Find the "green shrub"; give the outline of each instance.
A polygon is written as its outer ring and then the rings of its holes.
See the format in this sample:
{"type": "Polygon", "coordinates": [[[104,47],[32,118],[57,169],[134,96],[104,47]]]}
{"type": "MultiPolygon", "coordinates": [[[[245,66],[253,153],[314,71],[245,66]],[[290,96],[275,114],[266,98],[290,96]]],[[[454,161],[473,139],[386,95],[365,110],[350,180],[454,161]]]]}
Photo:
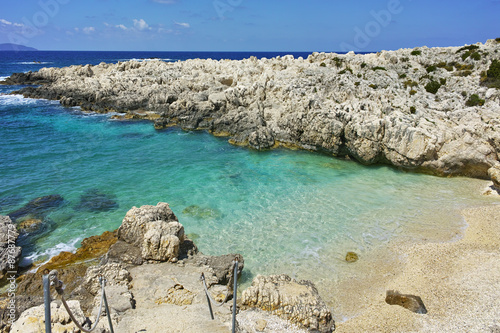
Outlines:
{"type": "Polygon", "coordinates": [[[481,59],[481,55],[477,52],[473,52],[475,53],[472,53],[470,57],[474,60],[477,61],[481,59]]]}
{"type": "Polygon", "coordinates": [[[412,96],[416,94],[417,92],[417,91],[412,89],[412,91],[411,89],[409,93],[410,95],[411,96],[412,96]]]}
{"type": "Polygon", "coordinates": [[[464,98],[465,97],[467,96],[467,92],[466,91],[462,91],[461,94],[464,98]]]}
{"type": "Polygon", "coordinates": [[[412,106],[410,108],[410,112],[411,114],[415,114],[416,112],[416,107],[412,106]]]}
{"type": "Polygon", "coordinates": [[[496,59],[494,59],[490,65],[490,66],[486,73],[486,77],[482,80],[481,84],[488,87],[500,89],[500,61],[496,59]]]}
{"type": "Polygon", "coordinates": [[[413,87],[418,86],[418,83],[414,81],[410,80],[408,80],[404,82],[404,84],[405,88],[409,87],[413,87]]]}
{"type": "Polygon", "coordinates": [[[332,60],[334,60],[337,68],[341,67],[343,62],[343,60],[337,57],[336,57],[332,60]]]}
{"type": "Polygon", "coordinates": [[[400,79],[403,79],[407,77],[407,74],[405,73],[401,74],[399,76],[400,79]]]}
{"type": "Polygon", "coordinates": [[[432,80],[425,86],[426,91],[435,95],[441,86],[441,85],[439,82],[432,80]]]}
{"type": "Polygon", "coordinates": [[[469,46],[465,46],[459,49],[456,53],[459,53],[465,51],[473,51],[479,49],[479,46],[475,45],[467,45],[469,46]]]}
{"type": "Polygon", "coordinates": [[[500,43],[500,37],[498,38],[495,39],[496,42],[500,43]]]}
{"type": "Polygon", "coordinates": [[[470,96],[466,103],[466,106],[470,106],[468,107],[475,106],[480,106],[484,105],[485,101],[485,100],[480,98],[477,94],[474,94],[470,96]]]}
{"type": "Polygon", "coordinates": [[[361,68],[365,68],[367,65],[367,64],[363,62],[361,65],[361,68]]]}
{"type": "Polygon", "coordinates": [[[386,68],[385,67],[377,66],[372,68],[373,71],[382,70],[386,71],[386,68]]]}
{"type": "Polygon", "coordinates": [[[447,64],[449,63],[443,62],[441,62],[435,65],[435,66],[439,68],[443,68],[447,70],[448,71],[453,71],[453,63],[447,64]]]}
{"type": "Polygon", "coordinates": [[[347,73],[345,72],[350,72],[352,74],[353,72],[351,68],[349,67],[346,68],[338,73],[341,75],[347,73]]]}
{"type": "Polygon", "coordinates": [[[456,63],[454,65],[456,69],[460,71],[467,70],[472,70],[474,67],[474,65],[472,64],[469,65],[456,63]]]}
{"type": "Polygon", "coordinates": [[[408,62],[409,60],[409,58],[408,57],[405,57],[401,58],[401,61],[404,62],[408,62]]]}
{"type": "Polygon", "coordinates": [[[440,78],[440,83],[443,87],[444,84],[445,86],[447,82],[446,78],[440,78]]]}
{"type": "Polygon", "coordinates": [[[360,85],[360,84],[359,80],[358,82],[355,82],[354,84],[356,87],[360,85]]]}
{"type": "Polygon", "coordinates": [[[361,78],[362,76],[361,72],[360,74],[359,72],[357,75],[358,78],[361,78]]]}
{"type": "Polygon", "coordinates": [[[454,75],[458,76],[465,77],[466,77],[471,75],[472,73],[473,72],[469,70],[463,70],[465,71],[460,71],[454,75]]]}
{"type": "Polygon", "coordinates": [[[417,56],[421,55],[421,51],[419,50],[414,50],[410,53],[412,54],[410,55],[417,56]]]}
{"type": "Polygon", "coordinates": [[[461,59],[465,61],[472,53],[471,51],[469,51],[465,52],[463,55],[462,53],[461,59]]]}
{"type": "Polygon", "coordinates": [[[371,84],[368,86],[374,89],[377,89],[379,87],[375,84],[371,84]]]}
{"type": "Polygon", "coordinates": [[[426,70],[428,73],[433,72],[438,68],[434,65],[429,65],[431,66],[427,66],[426,69],[426,70]]]}
{"type": "Polygon", "coordinates": [[[326,65],[323,61],[320,65],[320,67],[326,67],[326,65]]]}

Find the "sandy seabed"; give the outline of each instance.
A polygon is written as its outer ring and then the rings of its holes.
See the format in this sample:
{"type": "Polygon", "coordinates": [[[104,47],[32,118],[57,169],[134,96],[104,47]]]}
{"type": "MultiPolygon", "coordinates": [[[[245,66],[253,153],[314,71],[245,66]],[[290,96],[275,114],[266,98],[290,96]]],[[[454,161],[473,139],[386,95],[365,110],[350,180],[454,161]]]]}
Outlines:
{"type": "Polygon", "coordinates": [[[337,322],[337,332],[500,332],[500,204],[494,204],[490,206],[466,209],[462,213],[468,225],[463,236],[458,240],[449,242],[419,243],[411,245],[400,243],[391,245],[390,251],[398,255],[398,259],[388,264],[385,257],[377,261],[376,255],[364,263],[360,262],[357,270],[377,273],[360,278],[348,280],[338,287],[346,291],[339,301],[345,312],[357,308],[358,315],[337,322]],[[420,296],[428,310],[428,314],[417,314],[398,306],[385,303],[385,290],[397,290],[402,293],[420,296]]]}

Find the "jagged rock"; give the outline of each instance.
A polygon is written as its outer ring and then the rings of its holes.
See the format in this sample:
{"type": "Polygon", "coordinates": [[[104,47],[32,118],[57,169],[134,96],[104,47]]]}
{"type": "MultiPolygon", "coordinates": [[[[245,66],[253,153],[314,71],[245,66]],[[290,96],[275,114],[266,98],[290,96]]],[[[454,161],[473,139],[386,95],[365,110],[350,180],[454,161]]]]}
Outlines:
{"type": "Polygon", "coordinates": [[[334,329],[334,322],[330,311],[319,295],[317,290],[312,282],[308,281],[297,281],[286,275],[281,275],[263,276],[259,275],[252,281],[252,285],[242,292],[241,301],[243,308],[258,308],[269,312],[293,323],[300,327],[311,331],[330,332],[334,329]]]}
{"type": "Polygon", "coordinates": [[[284,146],[323,151],[338,156],[350,156],[365,164],[386,163],[407,169],[445,175],[459,175],[488,178],[487,170],[497,161],[500,150],[500,95],[497,89],[483,87],[478,79],[489,67],[500,49],[500,43],[489,42],[477,44],[482,60],[462,59],[463,53],[459,47],[436,48],[421,48],[421,56],[411,56],[412,48],[373,54],[338,54],[314,53],[305,59],[288,56],[269,59],[246,59],[239,61],[193,59],[174,63],[153,60],[144,62],[131,61],[115,64],[102,64],[95,66],[75,66],[63,68],[44,68],[35,73],[16,74],[7,79],[11,84],[46,83],[39,86],[23,88],[20,92],[29,97],[53,99],[60,99],[61,103],[99,112],[130,112],[135,117],[154,120],[157,129],[175,125],[187,129],[205,129],[216,135],[229,137],[230,142],[262,149],[284,146]],[[481,106],[469,106],[466,101],[474,93],[486,102],[481,106]],[[427,91],[425,87],[430,81],[441,82],[436,94],[427,91]],[[431,79],[427,70],[431,66],[436,66],[431,79]]]}
{"type": "Polygon", "coordinates": [[[18,239],[19,234],[16,228],[11,219],[7,216],[0,216],[0,281],[11,276],[6,276],[8,271],[17,271],[18,264],[21,257],[22,248],[16,245],[17,237],[18,239]]]}
{"type": "Polygon", "coordinates": [[[24,216],[30,216],[36,218],[43,217],[48,212],[53,209],[58,207],[63,204],[64,200],[62,196],[55,194],[57,195],[50,195],[37,198],[32,200],[21,208],[8,214],[14,220],[24,216]]]}
{"type": "Polygon", "coordinates": [[[148,260],[165,261],[178,259],[180,245],[184,240],[184,229],[170,209],[167,203],[158,203],[157,206],[146,205],[139,208],[133,207],[126,215],[118,231],[118,238],[141,249],[141,259],[148,260]]]}
{"type": "Polygon", "coordinates": [[[248,138],[249,145],[254,148],[260,150],[264,149],[268,149],[274,146],[275,142],[275,140],[272,131],[268,128],[263,128],[258,130],[251,133],[248,138]]]}
{"type": "Polygon", "coordinates": [[[493,186],[498,190],[500,190],[500,163],[496,163],[495,165],[488,170],[488,175],[492,181],[493,182],[493,186]]]}
{"type": "Polygon", "coordinates": [[[419,296],[405,294],[401,294],[397,291],[387,291],[385,300],[387,304],[394,305],[399,305],[413,312],[421,314],[426,314],[427,310],[422,300],[419,296]]]}
{"type": "MultiPolygon", "coordinates": [[[[114,312],[124,312],[129,309],[133,308],[134,304],[133,296],[129,291],[129,283],[131,279],[129,271],[124,268],[122,264],[112,263],[107,264],[98,266],[92,266],[88,268],[84,276],[80,278],[81,282],[77,288],[71,293],[69,297],[78,299],[81,303],[82,310],[88,313],[93,309],[96,311],[99,305],[101,297],[101,286],[99,277],[106,279],[106,295],[110,306],[114,312]]],[[[92,314],[97,316],[97,313],[92,314]]]]}

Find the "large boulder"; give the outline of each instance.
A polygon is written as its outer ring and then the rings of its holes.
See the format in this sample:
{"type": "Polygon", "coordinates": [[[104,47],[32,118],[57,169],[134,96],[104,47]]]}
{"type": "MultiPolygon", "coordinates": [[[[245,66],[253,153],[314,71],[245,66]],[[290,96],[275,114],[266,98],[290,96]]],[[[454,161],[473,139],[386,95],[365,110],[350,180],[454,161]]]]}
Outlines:
{"type": "Polygon", "coordinates": [[[141,206],[140,208],[134,207],[128,211],[121,225],[118,230],[118,239],[136,247],[140,249],[141,253],[142,259],[146,260],[165,261],[176,261],[179,255],[180,246],[185,238],[183,226],[178,222],[177,218],[170,208],[168,204],[159,202],[156,206],[149,205],[141,206]]]}
{"type": "Polygon", "coordinates": [[[21,257],[21,253],[22,251],[21,247],[15,245],[19,234],[11,220],[8,216],[0,216],[0,280],[3,280],[6,276],[7,272],[17,270],[17,266],[21,257]]]}
{"type": "Polygon", "coordinates": [[[241,302],[243,309],[252,308],[258,308],[262,310],[271,312],[271,314],[276,315],[293,323],[304,329],[312,331],[327,332],[334,330],[334,322],[330,311],[319,295],[317,290],[313,283],[309,281],[297,281],[286,275],[276,275],[266,276],[258,275],[253,281],[251,286],[242,292],[241,302]]]}

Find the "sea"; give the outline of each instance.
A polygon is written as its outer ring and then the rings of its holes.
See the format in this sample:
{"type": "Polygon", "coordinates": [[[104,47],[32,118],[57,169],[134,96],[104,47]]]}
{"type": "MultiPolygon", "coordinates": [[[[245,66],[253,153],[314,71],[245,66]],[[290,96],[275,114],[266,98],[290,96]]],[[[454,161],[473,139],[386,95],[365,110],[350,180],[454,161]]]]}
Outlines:
{"type": "MultiPolygon", "coordinates": [[[[446,178],[405,172],[386,165],[365,166],[350,160],[307,151],[280,149],[261,152],[229,144],[226,138],[215,137],[204,131],[187,131],[177,128],[157,131],[148,121],[115,121],[108,115],[84,112],[78,108],[64,108],[56,101],[30,99],[11,93],[22,87],[0,85],[0,214],[7,215],[39,197],[58,194],[63,201],[43,212],[41,228],[21,234],[19,242],[23,249],[22,266],[45,261],[62,251],[75,251],[83,238],[117,229],[129,208],[167,202],[201,252],[210,255],[241,253],[246,261],[241,285],[249,285],[255,275],[285,273],[297,279],[310,278],[326,296],[327,304],[335,304],[335,284],[348,277],[354,266],[344,261],[347,251],[357,252],[361,262],[392,242],[449,241],[458,238],[466,225],[459,211],[467,207],[491,204],[496,200],[481,194],[488,182],[458,177],[446,178]]],[[[170,62],[195,58],[230,59],[238,60],[254,56],[261,58],[289,54],[306,58],[309,52],[266,53],[262,52],[78,52],[48,51],[16,52],[0,51],[0,80],[16,72],[36,71],[43,67],[55,67],[155,59],[170,62]]]]}

